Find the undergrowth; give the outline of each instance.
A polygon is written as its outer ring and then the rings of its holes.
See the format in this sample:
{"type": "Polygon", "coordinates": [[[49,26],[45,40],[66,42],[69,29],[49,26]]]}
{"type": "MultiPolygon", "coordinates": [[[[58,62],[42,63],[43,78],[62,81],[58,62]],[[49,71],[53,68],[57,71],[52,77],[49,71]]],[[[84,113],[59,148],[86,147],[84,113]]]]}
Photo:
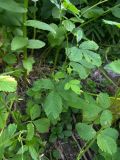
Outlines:
{"type": "Polygon", "coordinates": [[[120,45],[120,0],[58,0],[0,0],[0,91],[0,159],[3,160],[67,160],[71,159],[82,160],[118,160],[120,156],[119,127],[120,111],[120,45]],[[69,144],[65,149],[62,144],[69,144]],[[72,148],[69,153],[66,153],[68,148],[72,148]]]}

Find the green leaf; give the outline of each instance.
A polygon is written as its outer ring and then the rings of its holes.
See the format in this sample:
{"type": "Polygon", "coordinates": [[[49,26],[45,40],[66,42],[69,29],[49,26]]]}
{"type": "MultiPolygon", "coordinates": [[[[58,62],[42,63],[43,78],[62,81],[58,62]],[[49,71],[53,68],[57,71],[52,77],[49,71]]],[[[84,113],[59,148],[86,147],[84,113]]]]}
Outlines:
{"type": "Polygon", "coordinates": [[[111,103],[109,96],[107,93],[100,93],[97,97],[97,101],[101,108],[106,109],[110,107],[111,103]]]}
{"type": "Polygon", "coordinates": [[[87,62],[92,64],[98,67],[102,64],[101,58],[100,55],[92,51],[88,50],[82,50],[84,57],[86,61],[87,62]]]}
{"type": "Polygon", "coordinates": [[[41,79],[36,81],[35,80],[32,90],[35,91],[40,91],[42,89],[54,89],[54,85],[51,79],[41,79]]]}
{"type": "Polygon", "coordinates": [[[39,156],[37,152],[33,146],[29,146],[29,152],[33,160],[38,160],[38,156],[39,156]]]}
{"type": "Polygon", "coordinates": [[[119,28],[120,28],[120,23],[113,21],[107,20],[103,20],[104,23],[107,24],[115,26],[119,28]]]}
{"type": "Polygon", "coordinates": [[[9,92],[15,92],[17,88],[17,82],[13,77],[9,76],[0,76],[0,91],[9,92]]]}
{"type": "Polygon", "coordinates": [[[11,137],[12,139],[16,131],[17,127],[17,125],[15,124],[10,124],[10,126],[9,124],[7,128],[2,131],[4,132],[1,132],[0,139],[0,148],[2,148],[2,149],[11,145],[11,137]]]}
{"type": "Polygon", "coordinates": [[[118,140],[117,139],[119,135],[118,131],[116,129],[112,128],[109,127],[109,128],[104,129],[101,133],[114,139],[114,140],[118,140]]]}
{"type": "Polygon", "coordinates": [[[99,46],[97,45],[98,44],[93,41],[88,40],[90,41],[85,41],[81,43],[79,47],[82,49],[89,50],[94,50],[94,51],[98,50],[99,46]]]}
{"type": "Polygon", "coordinates": [[[36,104],[34,104],[30,109],[30,115],[32,120],[33,120],[39,117],[41,112],[41,110],[40,105],[36,104]]]}
{"type": "Polygon", "coordinates": [[[73,32],[71,31],[75,28],[75,24],[69,20],[64,20],[62,23],[66,29],[68,31],[73,32]]]}
{"type": "Polygon", "coordinates": [[[77,43],[80,42],[84,35],[83,30],[80,28],[75,28],[72,33],[74,33],[72,34],[76,37],[77,43]]]}
{"type": "Polygon", "coordinates": [[[66,32],[63,26],[59,26],[59,27],[55,24],[51,24],[51,27],[57,32],[55,33],[49,33],[48,36],[48,40],[51,46],[53,47],[62,45],[65,38],[65,34],[66,32]]]}
{"type": "Polygon", "coordinates": [[[4,62],[6,62],[6,63],[11,65],[16,63],[17,61],[17,59],[15,55],[13,54],[6,54],[3,58],[4,62]]]}
{"type": "Polygon", "coordinates": [[[73,13],[75,14],[79,14],[79,10],[68,0],[64,0],[62,4],[65,9],[69,10],[73,13]]]}
{"type": "Polygon", "coordinates": [[[32,40],[28,40],[28,44],[27,48],[32,49],[39,49],[44,47],[45,45],[45,43],[44,42],[39,40],[31,39],[32,40]]]}
{"type": "Polygon", "coordinates": [[[112,62],[105,66],[105,68],[110,70],[118,74],[120,74],[120,59],[119,59],[117,60],[116,60],[112,62]]]}
{"type": "Polygon", "coordinates": [[[98,116],[102,109],[96,104],[89,102],[91,103],[86,103],[86,104],[83,108],[83,121],[86,122],[90,122],[96,120],[96,119],[98,116]]]}
{"type": "Polygon", "coordinates": [[[29,74],[32,70],[33,65],[35,62],[33,58],[34,57],[28,57],[28,58],[23,60],[23,67],[27,70],[27,74],[29,74]]]}
{"type": "Polygon", "coordinates": [[[81,88],[80,83],[80,81],[75,79],[74,80],[70,80],[70,81],[66,83],[64,89],[67,90],[71,88],[73,92],[77,93],[75,94],[80,94],[81,93],[80,86],[81,88]]]}
{"type": "Polygon", "coordinates": [[[29,26],[37,29],[46,30],[54,33],[55,35],[56,31],[48,24],[37,20],[27,20],[25,24],[27,26],[29,26]]]}
{"type": "Polygon", "coordinates": [[[0,8],[5,9],[5,10],[17,13],[26,13],[27,11],[27,9],[26,9],[20,4],[13,0],[7,0],[3,1],[5,0],[0,0],[0,8]]]}
{"type": "Polygon", "coordinates": [[[110,136],[109,137],[110,132],[109,134],[108,132],[108,136],[104,130],[99,134],[98,133],[97,139],[97,143],[100,149],[105,152],[111,155],[113,155],[117,150],[117,145],[115,139],[110,136]]]}
{"type": "Polygon", "coordinates": [[[28,151],[28,146],[25,145],[23,146],[18,150],[17,154],[21,154],[19,155],[26,153],[24,152],[28,151]]]}
{"type": "Polygon", "coordinates": [[[36,127],[38,131],[38,132],[43,133],[45,133],[49,131],[50,123],[49,119],[45,118],[40,118],[42,119],[39,119],[33,122],[36,127]]]}
{"type": "Polygon", "coordinates": [[[5,127],[7,119],[9,114],[6,110],[2,109],[1,111],[0,109],[0,129],[3,129],[5,127]]]}
{"type": "Polygon", "coordinates": [[[81,61],[83,57],[82,53],[80,49],[76,47],[70,47],[72,48],[68,48],[66,49],[66,53],[68,57],[70,60],[71,61],[80,62],[81,61]]]}
{"type": "Polygon", "coordinates": [[[10,124],[7,129],[9,137],[12,137],[16,131],[17,129],[17,125],[13,123],[14,124],[10,124]]]}
{"type": "Polygon", "coordinates": [[[104,110],[101,115],[100,118],[100,124],[103,126],[111,126],[112,121],[113,117],[112,116],[112,112],[108,110],[104,110]]]}
{"type": "Polygon", "coordinates": [[[45,101],[44,108],[45,112],[47,115],[48,116],[52,118],[57,119],[62,111],[62,100],[60,96],[57,92],[53,91],[51,91],[48,95],[45,101]]]}
{"type": "Polygon", "coordinates": [[[120,18],[120,8],[118,7],[116,7],[112,9],[112,13],[115,17],[120,18]]]}
{"type": "Polygon", "coordinates": [[[88,125],[84,123],[77,123],[76,126],[77,131],[80,137],[84,140],[88,141],[94,138],[96,134],[96,132],[93,128],[92,125],[88,125]]]}
{"type": "Polygon", "coordinates": [[[28,39],[20,36],[15,36],[17,37],[14,37],[11,43],[11,50],[14,51],[19,50],[27,46],[28,44],[28,39]]]}
{"type": "Polygon", "coordinates": [[[83,17],[88,18],[88,19],[97,17],[103,14],[104,12],[103,8],[99,7],[95,7],[95,5],[93,8],[86,6],[88,7],[85,7],[81,10],[83,17]]]}
{"type": "Polygon", "coordinates": [[[32,139],[34,135],[34,125],[31,123],[30,122],[27,126],[27,135],[26,139],[29,141],[32,140],[32,139]]]}
{"type": "Polygon", "coordinates": [[[72,68],[73,66],[73,71],[76,71],[78,73],[80,78],[82,79],[86,79],[87,78],[89,74],[89,70],[80,64],[75,62],[71,62],[70,65],[72,68]]]}
{"type": "Polygon", "coordinates": [[[66,83],[65,81],[65,83],[61,83],[57,86],[57,90],[58,90],[60,95],[62,98],[67,104],[69,106],[73,108],[82,109],[85,105],[85,101],[72,91],[70,90],[65,90],[64,87],[66,83]]]}

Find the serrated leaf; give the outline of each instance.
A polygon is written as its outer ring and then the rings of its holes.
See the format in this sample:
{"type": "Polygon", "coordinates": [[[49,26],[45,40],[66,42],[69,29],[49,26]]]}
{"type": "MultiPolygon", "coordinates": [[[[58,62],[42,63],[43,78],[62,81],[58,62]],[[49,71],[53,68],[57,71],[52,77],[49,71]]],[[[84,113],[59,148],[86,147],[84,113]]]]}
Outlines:
{"type": "Polygon", "coordinates": [[[34,135],[34,125],[31,123],[30,122],[27,126],[27,134],[26,138],[28,141],[32,140],[32,139],[34,135]]]}
{"type": "Polygon", "coordinates": [[[96,119],[101,111],[102,110],[97,104],[93,103],[89,102],[91,103],[86,103],[86,104],[83,108],[83,121],[86,122],[91,122],[95,120],[96,120],[96,119]]]}
{"type": "Polygon", "coordinates": [[[82,139],[88,141],[94,138],[96,134],[96,132],[93,128],[92,125],[88,125],[84,123],[77,123],[76,128],[79,135],[82,139]]]}
{"type": "Polygon", "coordinates": [[[45,133],[49,131],[50,123],[49,119],[45,118],[40,118],[42,119],[39,119],[33,122],[37,129],[40,133],[45,133]]]}
{"type": "Polygon", "coordinates": [[[51,79],[42,79],[35,81],[32,89],[32,90],[36,91],[40,91],[42,89],[54,89],[54,85],[51,79]]]}
{"type": "Polygon", "coordinates": [[[41,112],[41,110],[40,105],[36,104],[34,105],[30,108],[30,114],[31,120],[33,120],[39,117],[41,112]]]}
{"type": "Polygon", "coordinates": [[[39,40],[31,39],[32,40],[28,40],[28,44],[27,48],[32,49],[39,49],[44,47],[45,46],[45,42],[39,40]]]}
{"type": "Polygon", "coordinates": [[[111,155],[113,155],[117,150],[117,145],[115,140],[109,136],[106,135],[101,133],[101,135],[100,133],[97,137],[97,143],[100,149],[105,152],[111,155]]]}
{"type": "Polygon", "coordinates": [[[85,41],[80,44],[79,48],[87,50],[94,50],[94,51],[98,50],[99,46],[97,45],[98,44],[93,41],[88,40],[90,41],[85,41]]]}
{"type": "Polygon", "coordinates": [[[53,91],[49,93],[45,101],[44,108],[45,112],[49,118],[50,117],[52,116],[54,119],[57,119],[62,111],[62,100],[60,96],[57,92],[53,91]]]}
{"type": "Polygon", "coordinates": [[[70,47],[72,48],[68,48],[66,49],[66,53],[68,57],[70,60],[71,61],[80,62],[81,61],[83,57],[82,53],[80,49],[76,47],[70,47]]]}
{"type": "Polygon", "coordinates": [[[119,59],[117,60],[116,60],[112,62],[105,66],[105,68],[110,70],[118,74],[120,74],[120,59],[119,59]]]}
{"type": "Polygon", "coordinates": [[[9,92],[15,92],[17,88],[17,82],[13,77],[9,76],[0,76],[0,91],[9,92]]]}
{"type": "Polygon", "coordinates": [[[28,39],[20,36],[15,36],[17,37],[14,37],[11,43],[11,50],[14,51],[19,50],[27,46],[28,44],[28,39]]]}
{"type": "Polygon", "coordinates": [[[32,70],[33,65],[35,62],[33,58],[34,57],[28,57],[28,58],[23,60],[23,67],[27,70],[27,74],[29,74],[32,70]]]}
{"type": "Polygon", "coordinates": [[[56,32],[49,24],[36,20],[27,20],[25,24],[27,26],[28,26],[39,29],[46,30],[51,32],[56,33],[56,32]]]}
{"type": "Polygon", "coordinates": [[[68,31],[73,32],[71,31],[75,28],[75,24],[69,20],[64,20],[62,23],[66,29],[68,31]]]}
{"type": "Polygon", "coordinates": [[[20,13],[26,13],[27,12],[27,8],[26,10],[23,6],[20,6],[22,5],[13,0],[7,0],[3,1],[5,0],[0,0],[0,8],[4,9],[11,12],[20,13]]]}
{"type": "Polygon", "coordinates": [[[111,126],[112,121],[113,117],[112,116],[112,112],[108,110],[104,110],[101,115],[100,118],[100,124],[103,126],[111,126]]]}
{"type": "Polygon", "coordinates": [[[101,108],[106,109],[110,107],[111,103],[109,96],[107,93],[100,93],[97,97],[97,101],[101,108]]]}
{"type": "Polygon", "coordinates": [[[103,134],[112,138],[115,140],[117,140],[117,139],[119,135],[118,131],[116,129],[112,128],[110,128],[110,127],[105,129],[100,133],[103,134]]]}

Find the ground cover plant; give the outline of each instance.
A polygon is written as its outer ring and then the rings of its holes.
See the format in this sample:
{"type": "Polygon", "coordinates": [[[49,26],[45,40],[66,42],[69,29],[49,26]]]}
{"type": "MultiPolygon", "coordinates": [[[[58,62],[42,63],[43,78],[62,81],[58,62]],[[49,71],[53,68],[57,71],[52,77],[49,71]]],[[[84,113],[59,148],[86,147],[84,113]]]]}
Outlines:
{"type": "Polygon", "coordinates": [[[120,65],[120,0],[0,0],[0,160],[118,160],[120,156],[120,65]]]}

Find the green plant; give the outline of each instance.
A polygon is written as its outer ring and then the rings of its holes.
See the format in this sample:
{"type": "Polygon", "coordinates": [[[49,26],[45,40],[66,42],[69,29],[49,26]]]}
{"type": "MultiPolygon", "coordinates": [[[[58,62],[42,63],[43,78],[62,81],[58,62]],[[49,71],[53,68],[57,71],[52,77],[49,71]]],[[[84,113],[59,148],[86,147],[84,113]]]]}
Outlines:
{"type": "Polygon", "coordinates": [[[8,159],[13,160],[31,160],[64,159],[64,154],[57,144],[57,142],[65,142],[72,141],[79,150],[75,155],[75,159],[79,160],[86,156],[86,152],[91,152],[92,159],[97,160],[117,160],[120,155],[119,142],[119,127],[118,123],[120,111],[120,90],[119,86],[120,66],[119,46],[120,30],[119,11],[120,13],[120,1],[106,0],[101,1],[85,0],[43,0],[39,1],[35,0],[30,1],[26,0],[1,0],[0,3],[0,114],[0,159],[4,160],[8,159]],[[107,91],[107,87],[112,87],[112,92],[107,91]],[[118,80],[113,78],[118,76],[118,80]],[[82,145],[78,143],[82,140],[82,145]],[[78,140],[76,135],[79,136],[78,140]]]}

